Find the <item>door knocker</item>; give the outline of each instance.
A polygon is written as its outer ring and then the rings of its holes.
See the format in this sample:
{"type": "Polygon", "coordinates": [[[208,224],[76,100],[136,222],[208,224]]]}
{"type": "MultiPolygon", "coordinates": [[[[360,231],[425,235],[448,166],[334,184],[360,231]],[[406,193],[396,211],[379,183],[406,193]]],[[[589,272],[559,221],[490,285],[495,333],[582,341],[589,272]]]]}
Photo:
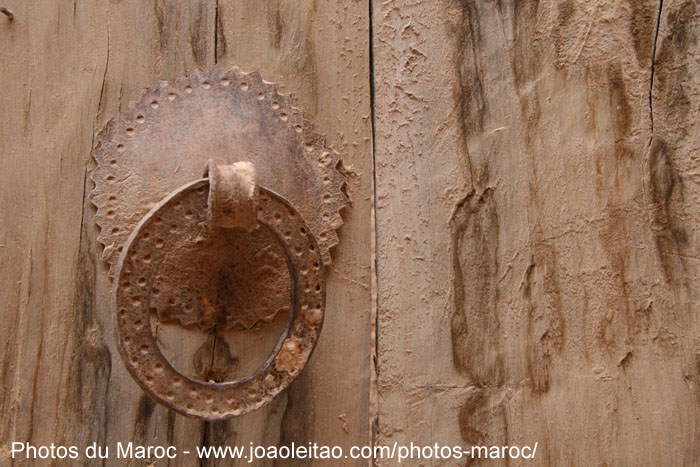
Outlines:
{"type": "Polygon", "coordinates": [[[165,406],[192,417],[214,420],[245,414],[268,403],[294,380],[309,360],[321,330],[325,306],[324,264],[330,264],[330,250],[338,241],[335,231],[343,223],[338,211],[347,205],[339,154],[325,147],[325,140],[311,131],[311,125],[274,84],[263,81],[258,73],[243,73],[235,68],[225,73],[216,68],[205,74],[198,71],[173,83],[160,82],[156,89],[146,89],[139,100],[105,127],[92,154],[97,164],[91,176],[95,184],[90,200],[97,208],[95,218],[100,230],[98,238],[112,278],[117,346],[128,371],[146,393],[165,406]],[[179,371],[164,355],[153,331],[153,322],[172,322],[208,333],[236,330],[254,333],[282,315],[288,319],[271,352],[252,374],[232,381],[198,380],[179,371]]]}

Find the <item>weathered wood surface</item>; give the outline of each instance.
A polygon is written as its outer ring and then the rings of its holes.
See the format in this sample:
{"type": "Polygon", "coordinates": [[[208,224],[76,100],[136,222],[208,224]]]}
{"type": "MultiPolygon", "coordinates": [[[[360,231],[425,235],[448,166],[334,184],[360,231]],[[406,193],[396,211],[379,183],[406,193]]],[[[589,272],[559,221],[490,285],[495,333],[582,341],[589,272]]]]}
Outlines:
{"type": "Polygon", "coordinates": [[[697,43],[700,33],[700,8],[695,1],[503,1],[491,2],[442,0],[437,2],[373,2],[377,206],[379,442],[458,445],[539,443],[536,465],[698,465],[700,461],[700,334],[699,323],[700,237],[699,133],[700,87],[697,43]]]}
{"type": "MultiPolygon", "coordinates": [[[[376,442],[454,445],[539,443],[536,465],[700,465],[700,323],[698,317],[700,185],[700,55],[700,7],[691,0],[438,1],[434,2],[300,1],[137,2],[125,1],[35,3],[7,0],[16,20],[0,17],[0,76],[0,211],[5,221],[0,228],[0,358],[0,460],[7,462],[9,442],[114,446],[117,441],[179,446],[314,443],[348,447],[370,442],[370,182],[376,180],[378,414],[376,442]],[[213,424],[183,418],[150,401],[128,375],[115,350],[107,277],[86,195],[94,134],[147,86],[216,64],[260,71],[267,80],[281,83],[342,156],[350,173],[348,191],[353,199],[328,278],[328,311],[320,341],[308,368],[283,397],[246,417],[213,424]],[[372,165],[372,114],[375,122],[375,172],[372,165]]],[[[195,373],[202,341],[168,327],[161,341],[179,368],[195,373]]],[[[194,465],[195,459],[183,457],[169,465],[194,465]]]]}
{"type": "MultiPolygon", "coordinates": [[[[368,443],[368,401],[370,361],[370,183],[372,175],[369,62],[369,8],[366,2],[279,1],[269,2],[220,0],[216,2],[59,1],[42,4],[16,1],[5,2],[16,15],[12,23],[0,17],[2,91],[0,95],[0,209],[5,220],[0,230],[0,296],[4,326],[0,329],[2,389],[0,404],[0,457],[6,463],[10,441],[84,446],[95,442],[113,449],[117,441],[177,446],[181,450],[203,444],[264,445],[313,442],[345,446],[368,443]],[[347,190],[353,202],[340,232],[341,244],[329,269],[327,311],[323,334],[309,365],[287,394],[263,409],[231,421],[209,424],[178,416],[148,399],[124,370],[115,347],[106,268],[100,259],[92,208],[88,204],[90,156],[94,134],[147,86],[217,64],[224,68],[235,64],[245,71],[259,70],[265,79],[282,84],[332,146],[340,152],[351,174],[347,190]]],[[[202,343],[170,332],[165,342],[180,368],[195,367],[194,355],[202,343]]],[[[193,465],[199,462],[184,455],[168,465],[193,465]]],[[[112,457],[106,464],[125,465],[112,457]]]]}

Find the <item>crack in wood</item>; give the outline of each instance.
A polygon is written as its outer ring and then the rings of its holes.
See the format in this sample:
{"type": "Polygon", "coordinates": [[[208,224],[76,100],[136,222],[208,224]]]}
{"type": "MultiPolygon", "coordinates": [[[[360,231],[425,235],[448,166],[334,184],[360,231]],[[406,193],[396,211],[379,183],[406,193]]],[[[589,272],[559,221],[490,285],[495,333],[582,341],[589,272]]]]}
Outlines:
{"type": "Polygon", "coordinates": [[[653,101],[653,90],[655,74],[656,52],[662,14],[663,4],[663,0],[659,0],[659,6],[657,19],[653,42],[650,76],[649,97],[649,107],[651,130],[652,138],[654,133],[654,124],[653,101]]]}

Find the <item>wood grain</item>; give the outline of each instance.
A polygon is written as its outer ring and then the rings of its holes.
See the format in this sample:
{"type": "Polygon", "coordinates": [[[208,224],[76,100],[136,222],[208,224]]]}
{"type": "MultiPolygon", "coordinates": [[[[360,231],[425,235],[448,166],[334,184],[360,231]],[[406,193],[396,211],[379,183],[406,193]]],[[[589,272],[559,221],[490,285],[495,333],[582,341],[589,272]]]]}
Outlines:
{"type": "MultiPolygon", "coordinates": [[[[112,449],[107,465],[130,465],[114,457],[116,442],[169,445],[193,451],[196,445],[305,443],[310,441],[342,446],[367,443],[370,336],[369,243],[370,180],[371,172],[368,3],[292,2],[155,2],[122,1],[89,3],[65,1],[44,5],[10,1],[5,5],[16,14],[13,22],[0,18],[2,92],[0,98],[4,114],[0,128],[0,207],[7,222],[0,227],[0,270],[3,326],[0,332],[3,391],[0,403],[0,457],[6,462],[11,441],[86,446],[94,442],[112,449]],[[282,84],[315,123],[317,132],[328,134],[329,143],[342,154],[349,174],[348,193],[354,202],[339,233],[341,241],[329,273],[326,327],[309,367],[288,393],[260,411],[233,421],[209,424],[181,417],[151,401],[130,378],[119,359],[113,338],[110,282],[100,256],[93,219],[94,209],[88,204],[90,156],[94,134],[147,86],[217,64],[226,67],[236,64],[245,70],[260,70],[265,78],[282,84]]],[[[203,343],[171,329],[162,341],[179,350],[169,354],[178,367],[195,372],[195,355],[203,343]]],[[[195,458],[183,456],[167,465],[199,465],[195,458]]]]}
{"type": "Polygon", "coordinates": [[[445,0],[438,2],[377,2],[373,4],[377,205],[379,442],[459,445],[539,443],[536,465],[695,465],[700,461],[698,387],[698,254],[697,137],[698,97],[696,49],[698,14],[693,1],[659,2],[510,1],[486,2],[445,0]]]}
{"type": "MultiPolygon", "coordinates": [[[[198,445],[267,445],[315,443],[348,447],[370,443],[371,251],[372,179],[376,179],[377,404],[377,444],[462,445],[539,443],[535,465],[697,465],[700,461],[700,371],[699,270],[700,164],[699,9],[692,0],[612,0],[387,2],[302,0],[189,2],[180,0],[29,3],[7,0],[15,20],[0,16],[0,109],[0,210],[5,220],[0,227],[0,346],[0,460],[9,463],[9,443],[108,445],[113,453],[106,465],[126,465],[114,457],[116,442],[171,445],[192,451],[198,445]],[[261,410],[226,422],[205,423],[178,416],[147,398],[121,365],[113,338],[110,288],[87,198],[94,134],[147,86],[217,64],[260,71],[265,79],[279,83],[343,158],[351,200],[328,277],[327,315],[320,341],[307,369],[285,394],[261,410]]],[[[163,325],[158,332],[170,358],[184,371],[195,375],[216,342],[163,325]]],[[[232,465],[183,456],[167,465],[232,465]]],[[[230,345],[236,359],[245,357],[240,345],[230,345]]]]}

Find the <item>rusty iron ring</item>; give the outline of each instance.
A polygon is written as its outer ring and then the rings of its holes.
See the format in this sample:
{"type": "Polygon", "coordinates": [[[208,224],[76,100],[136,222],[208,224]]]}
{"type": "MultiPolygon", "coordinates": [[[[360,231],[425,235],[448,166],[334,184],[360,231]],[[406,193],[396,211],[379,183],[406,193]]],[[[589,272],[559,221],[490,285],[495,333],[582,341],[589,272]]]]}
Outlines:
{"type": "Polygon", "coordinates": [[[141,220],[128,238],[118,263],[115,285],[116,337],[118,348],[128,370],[145,392],[162,404],[187,416],[207,420],[219,420],[245,414],[268,403],[297,377],[311,356],[322,326],[325,304],[325,287],[322,254],[316,240],[300,215],[289,202],[271,190],[259,186],[258,221],[257,227],[270,229],[284,248],[292,282],[292,303],[289,314],[289,322],[271,353],[260,368],[252,375],[236,381],[220,383],[196,381],[182,374],[172,366],[161,352],[151,329],[151,287],[158,273],[158,266],[167,252],[165,238],[148,234],[155,222],[162,222],[168,215],[174,221],[166,243],[170,244],[180,236],[190,234],[199,227],[197,218],[184,216],[179,209],[186,205],[199,211],[206,210],[208,193],[209,179],[201,179],[185,185],[169,195],[154,207],[141,220]]]}

